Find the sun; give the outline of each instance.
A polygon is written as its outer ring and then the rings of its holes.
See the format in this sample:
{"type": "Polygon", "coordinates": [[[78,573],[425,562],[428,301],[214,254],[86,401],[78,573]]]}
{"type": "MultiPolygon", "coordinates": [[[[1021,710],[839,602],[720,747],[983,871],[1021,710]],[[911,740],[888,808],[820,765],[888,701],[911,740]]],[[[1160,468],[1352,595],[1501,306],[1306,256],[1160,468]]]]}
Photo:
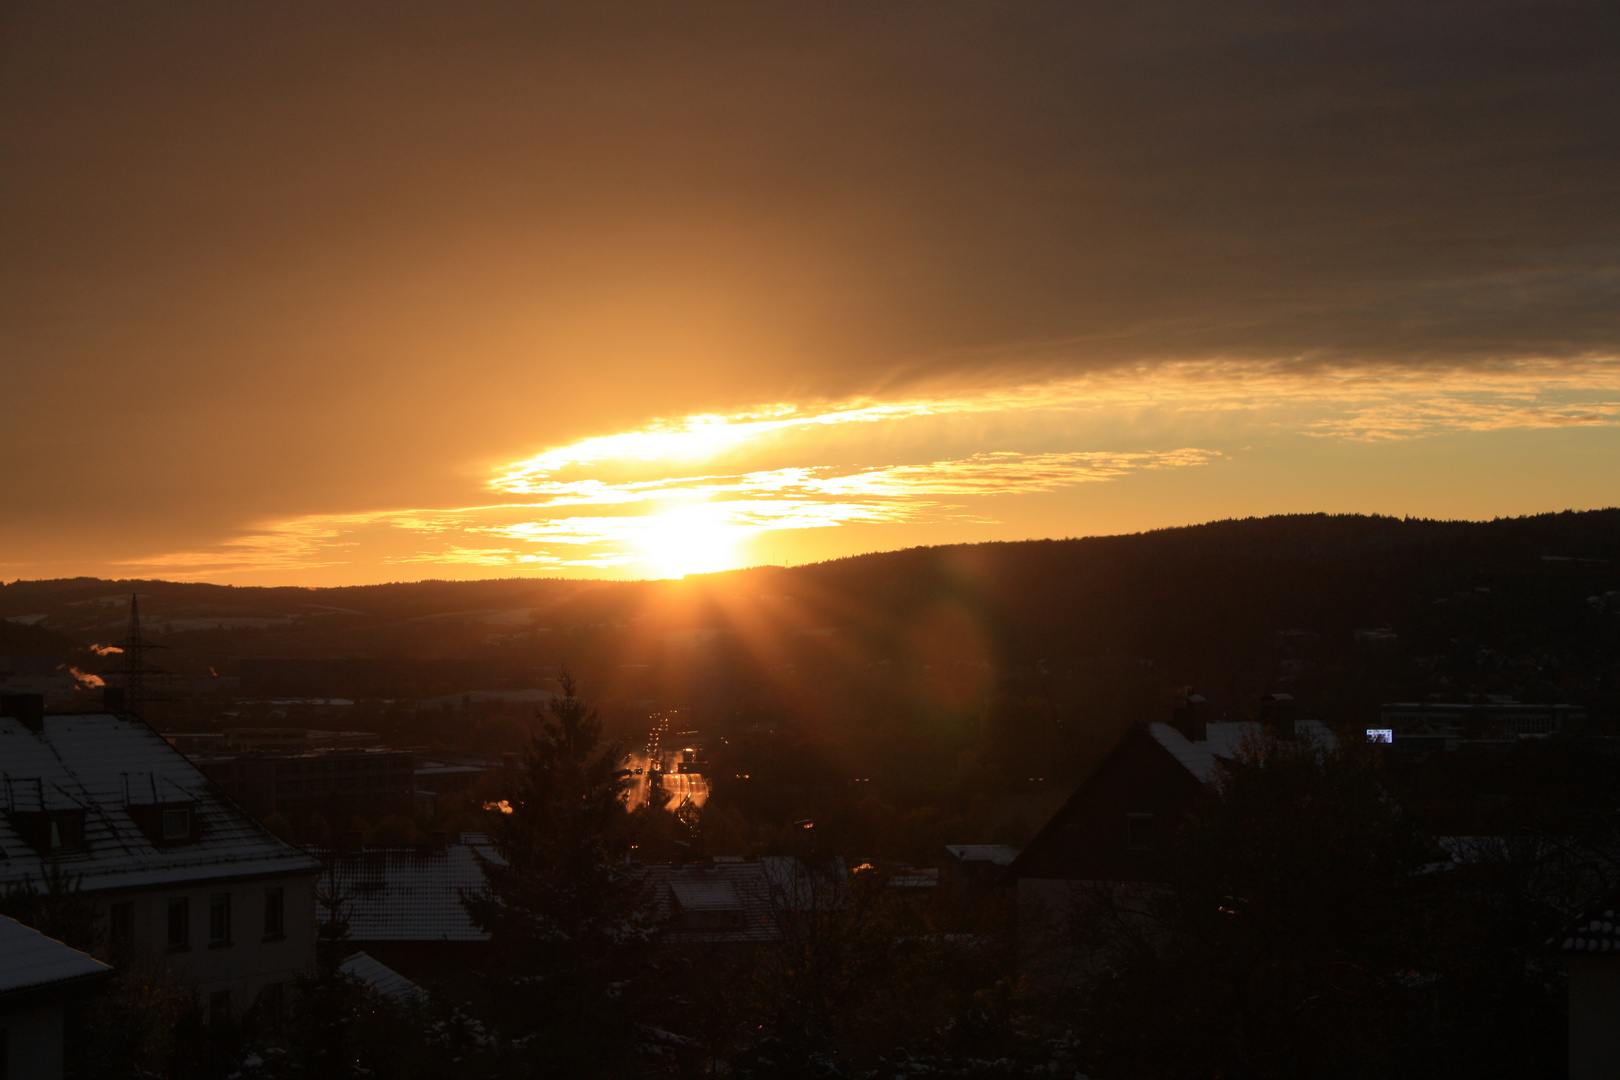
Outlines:
{"type": "Polygon", "coordinates": [[[647,520],[649,526],[639,544],[644,562],[661,576],[674,577],[732,569],[739,565],[738,545],[750,530],[730,522],[726,510],[706,504],[694,504],[680,507],[652,515],[647,520]]]}

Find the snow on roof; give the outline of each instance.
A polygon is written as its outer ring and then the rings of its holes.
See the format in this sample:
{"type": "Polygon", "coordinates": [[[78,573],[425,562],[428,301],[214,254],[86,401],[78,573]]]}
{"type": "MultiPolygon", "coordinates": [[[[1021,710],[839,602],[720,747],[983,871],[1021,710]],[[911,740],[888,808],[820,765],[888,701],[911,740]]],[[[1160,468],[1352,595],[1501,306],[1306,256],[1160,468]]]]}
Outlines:
{"type": "Polygon", "coordinates": [[[678,878],[669,881],[668,885],[674,901],[682,911],[741,911],[745,904],[730,880],[683,880],[678,878]]]}
{"type": "Polygon", "coordinates": [[[675,942],[741,942],[773,940],[779,933],[776,918],[782,904],[765,866],[757,861],[716,863],[712,866],[646,866],[646,878],[653,886],[658,913],[673,920],[667,936],[675,942]]]}
{"type": "Polygon", "coordinates": [[[1612,896],[1608,901],[1589,911],[1559,934],[1547,942],[1547,946],[1563,953],[1578,953],[1604,955],[1620,955],[1620,904],[1612,896]]]}
{"type": "Polygon", "coordinates": [[[901,867],[889,876],[887,884],[892,889],[913,889],[937,887],[939,880],[939,870],[934,868],[901,867]]]}
{"type": "Polygon", "coordinates": [[[963,862],[986,862],[996,866],[1009,866],[1019,853],[1020,849],[1011,845],[995,844],[972,844],[968,845],[945,845],[945,850],[954,857],[963,862]]]}
{"type": "Polygon", "coordinates": [[[157,733],[140,721],[104,715],[45,715],[42,732],[36,733],[14,718],[0,718],[0,835],[0,886],[45,879],[49,862],[19,833],[17,815],[33,812],[80,811],[84,814],[82,850],[57,852],[51,858],[86,891],[260,875],[316,872],[320,864],[302,851],[278,839],[214,787],[204,775],[157,733]],[[191,841],[159,844],[138,826],[130,810],[165,804],[188,804],[192,810],[191,841]]]}
{"type": "Polygon", "coordinates": [[[1523,859],[1535,859],[1569,850],[1564,843],[1536,837],[1489,835],[1439,836],[1434,839],[1455,864],[1472,863],[1505,862],[1523,859]]]}
{"type": "Polygon", "coordinates": [[[372,990],[380,995],[408,1001],[426,1002],[428,994],[418,985],[361,950],[347,957],[338,965],[341,971],[362,981],[372,990]]]}
{"type": "MultiPolygon", "coordinates": [[[[1168,723],[1149,723],[1148,728],[1151,735],[1201,782],[1210,782],[1215,778],[1217,761],[1235,758],[1246,744],[1254,744],[1265,736],[1265,728],[1259,722],[1211,723],[1206,725],[1206,738],[1195,742],[1188,739],[1180,730],[1168,723]]],[[[1330,729],[1319,721],[1305,720],[1296,722],[1296,738],[1329,749],[1337,747],[1337,741],[1330,729]]]]}
{"type": "Polygon", "coordinates": [[[5,916],[0,916],[0,995],[47,989],[73,982],[110,974],[113,969],[100,961],[5,916]]]}
{"type": "Polygon", "coordinates": [[[413,848],[374,848],[355,853],[335,853],[318,884],[322,892],[338,901],[352,941],[487,942],[489,935],[474,924],[461,902],[462,891],[482,889],[485,879],[479,855],[496,862],[501,861],[484,834],[464,834],[462,843],[447,845],[438,851],[413,848]]]}

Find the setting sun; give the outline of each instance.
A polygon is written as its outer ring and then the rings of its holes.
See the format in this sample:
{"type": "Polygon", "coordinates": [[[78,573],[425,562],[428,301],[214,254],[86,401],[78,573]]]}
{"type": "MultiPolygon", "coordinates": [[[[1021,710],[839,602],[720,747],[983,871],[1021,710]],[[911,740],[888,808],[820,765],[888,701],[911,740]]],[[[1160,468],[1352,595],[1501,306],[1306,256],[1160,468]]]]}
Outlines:
{"type": "Polygon", "coordinates": [[[724,509],[706,504],[696,504],[665,511],[652,516],[651,525],[639,544],[645,563],[659,576],[674,577],[732,569],[739,565],[738,544],[753,530],[730,522],[724,509]]]}

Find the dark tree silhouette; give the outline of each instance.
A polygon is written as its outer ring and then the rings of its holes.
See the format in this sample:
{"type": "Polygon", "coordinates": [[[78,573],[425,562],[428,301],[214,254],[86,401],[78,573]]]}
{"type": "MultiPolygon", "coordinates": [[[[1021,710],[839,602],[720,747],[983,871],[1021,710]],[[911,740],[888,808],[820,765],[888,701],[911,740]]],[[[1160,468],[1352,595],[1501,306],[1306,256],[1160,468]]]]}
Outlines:
{"type": "Polygon", "coordinates": [[[576,695],[573,680],[565,673],[561,679],[563,694],[549,704],[538,733],[528,743],[506,786],[507,811],[492,826],[497,858],[485,862],[487,886],[462,900],[475,923],[490,933],[493,955],[490,991],[504,1031],[534,1064],[567,1076],[617,1075],[642,1043],[640,1021],[650,991],[648,976],[658,929],[644,880],[627,858],[628,818],[623,797],[627,782],[619,747],[601,742],[601,723],[595,711],[576,695]]]}
{"type": "Polygon", "coordinates": [[[1173,1077],[1304,1077],[1402,1075],[1412,1046],[1421,1041],[1437,958],[1434,920],[1440,909],[1430,868],[1442,858],[1436,844],[1419,832],[1383,790],[1371,752],[1357,745],[1334,751],[1270,740],[1223,767],[1222,776],[1177,837],[1169,880],[1163,889],[1091,890],[1082,919],[1099,940],[1086,1004],[1088,1048],[1107,1075],[1173,1077]]]}

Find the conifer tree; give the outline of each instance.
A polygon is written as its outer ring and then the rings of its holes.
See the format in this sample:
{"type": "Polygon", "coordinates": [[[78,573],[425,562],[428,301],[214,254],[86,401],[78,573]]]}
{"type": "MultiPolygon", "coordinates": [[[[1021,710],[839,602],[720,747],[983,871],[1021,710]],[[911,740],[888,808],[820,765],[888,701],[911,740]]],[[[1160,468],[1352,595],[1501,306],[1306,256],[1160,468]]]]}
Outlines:
{"type": "Polygon", "coordinates": [[[567,1076],[615,1075],[636,1046],[657,926],[643,877],[627,859],[628,816],[623,797],[628,781],[619,746],[602,743],[599,715],[576,695],[574,681],[564,672],[561,696],[551,702],[506,784],[506,809],[492,827],[497,859],[485,860],[486,886],[462,899],[474,922],[492,936],[491,989],[505,1031],[537,1065],[567,1076]]]}

